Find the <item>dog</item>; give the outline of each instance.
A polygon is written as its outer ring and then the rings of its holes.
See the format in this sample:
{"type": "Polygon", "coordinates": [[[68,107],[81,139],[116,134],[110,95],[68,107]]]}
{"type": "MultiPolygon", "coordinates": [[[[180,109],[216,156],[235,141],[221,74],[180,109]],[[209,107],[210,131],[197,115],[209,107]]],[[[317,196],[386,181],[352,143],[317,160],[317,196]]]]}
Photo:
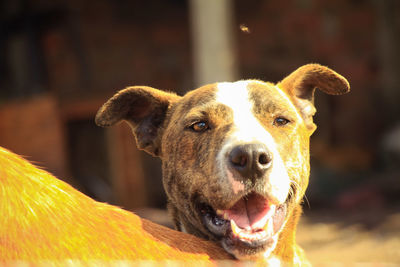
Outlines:
{"type": "Polygon", "coordinates": [[[45,171],[38,168],[19,156],[5,149],[0,147],[0,264],[23,265],[27,264],[64,265],[93,263],[97,265],[108,262],[123,261],[128,264],[134,261],[157,262],[169,260],[190,262],[195,260],[205,264],[210,263],[214,260],[225,260],[233,258],[216,244],[187,234],[170,229],[141,218],[134,214],[118,207],[95,201],[45,171]]]}
{"type": "Polygon", "coordinates": [[[177,230],[220,243],[225,250],[239,260],[274,260],[290,264],[306,262],[304,252],[295,242],[296,225],[302,212],[301,204],[309,180],[309,139],[316,128],[312,118],[316,111],[313,104],[315,88],[319,89],[328,94],[335,95],[347,93],[350,89],[348,81],[342,76],[327,67],[316,64],[308,64],[297,69],[277,84],[255,80],[216,83],[203,86],[182,96],[145,86],[129,87],[117,93],[100,108],[95,119],[97,125],[107,127],[125,120],[131,127],[139,148],[162,159],[163,182],[168,202],[168,209],[177,230]]]}

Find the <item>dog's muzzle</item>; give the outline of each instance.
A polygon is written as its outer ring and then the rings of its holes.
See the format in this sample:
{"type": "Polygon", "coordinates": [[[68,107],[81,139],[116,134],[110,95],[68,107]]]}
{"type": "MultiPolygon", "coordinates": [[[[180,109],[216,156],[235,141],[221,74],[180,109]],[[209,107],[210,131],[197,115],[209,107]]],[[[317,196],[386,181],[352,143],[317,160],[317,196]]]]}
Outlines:
{"type": "Polygon", "coordinates": [[[203,220],[203,224],[216,240],[220,240],[225,249],[238,258],[248,258],[257,254],[272,250],[276,244],[277,236],[285,222],[287,211],[287,202],[280,203],[265,191],[273,165],[273,156],[265,144],[261,143],[244,143],[234,145],[225,155],[225,162],[224,169],[226,174],[226,178],[232,187],[232,200],[227,208],[215,208],[208,204],[200,204],[200,214],[203,220]]]}

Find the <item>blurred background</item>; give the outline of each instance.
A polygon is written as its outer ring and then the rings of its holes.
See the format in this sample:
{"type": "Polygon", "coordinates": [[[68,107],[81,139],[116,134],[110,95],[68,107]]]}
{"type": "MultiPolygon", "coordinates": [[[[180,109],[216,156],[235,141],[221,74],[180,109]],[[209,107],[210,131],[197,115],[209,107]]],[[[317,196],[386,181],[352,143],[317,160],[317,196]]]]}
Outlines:
{"type": "Polygon", "coordinates": [[[353,90],[345,96],[330,96],[316,93],[317,114],[315,120],[319,127],[311,141],[312,173],[304,207],[306,216],[300,224],[299,239],[311,259],[318,262],[345,261],[400,262],[400,134],[400,0],[279,0],[150,0],[146,1],[132,0],[2,0],[0,6],[0,145],[26,157],[95,199],[118,205],[165,224],[170,224],[164,211],[166,203],[161,181],[160,161],[136,149],[134,139],[125,123],[105,130],[94,125],[94,117],[99,107],[118,90],[130,85],[146,85],[182,94],[205,83],[252,78],[276,82],[303,64],[314,62],[329,66],[348,79],[353,90]]]}

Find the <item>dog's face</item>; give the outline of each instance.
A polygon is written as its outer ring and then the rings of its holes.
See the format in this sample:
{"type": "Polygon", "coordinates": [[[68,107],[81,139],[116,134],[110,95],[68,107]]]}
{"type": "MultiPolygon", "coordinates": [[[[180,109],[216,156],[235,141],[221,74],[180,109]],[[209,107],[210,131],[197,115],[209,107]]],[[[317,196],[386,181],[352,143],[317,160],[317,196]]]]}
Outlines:
{"type": "Polygon", "coordinates": [[[106,103],[97,115],[96,122],[102,126],[110,125],[120,120],[126,120],[131,126],[136,137],[139,147],[154,155],[161,157],[163,166],[163,181],[171,210],[178,228],[196,235],[221,242],[224,248],[239,259],[267,258],[275,248],[283,231],[294,231],[298,206],[302,199],[308,183],[309,167],[309,137],[315,129],[312,119],[315,109],[312,104],[314,89],[318,87],[329,93],[336,94],[348,91],[348,83],[344,78],[327,68],[317,65],[305,65],[276,85],[254,80],[211,84],[192,91],[181,97],[146,87],[133,87],[121,91],[106,103]]]}
{"type": "Polygon", "coordinates": [[[168,123],[165,129],[161,144],[164,186],[170,200],[180,213],[183,228],[190,233],[193,227],[204,236],[214,240],[221,240],[225,249],[240,258],[260,253],[270,252],[274,248],[278,238],[278,234],[288,218],[294,203],[298,203],[304,193],[308,180],[308,138],[310,133],[293,104],[283,91],[275,85],[256,81],[240,81],[233,83],[219,83],[202,87],[186,95],[172,107],[168,123]]]}

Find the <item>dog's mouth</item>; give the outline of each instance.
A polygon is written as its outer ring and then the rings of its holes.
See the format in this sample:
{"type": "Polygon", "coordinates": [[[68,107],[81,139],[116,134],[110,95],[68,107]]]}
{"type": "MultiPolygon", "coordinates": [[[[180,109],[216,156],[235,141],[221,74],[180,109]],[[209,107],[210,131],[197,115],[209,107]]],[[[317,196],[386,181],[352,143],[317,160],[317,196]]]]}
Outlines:
{"type": "Polygon", "coordinates": [[[200,207],[200,212],[203,219],[203,223],[216,239],[220,239],[225,249],[236,257],[241,256],[245,257],[255,255],[268,250],[272,250],[276,244],[277,236],[285,222],[287,207],[286,203],[279,205],[274,205],[266,198],[254,192],[244,196],[235,203],[231,208],[224,210],[214,210],[211,206],[204,204],[200,207]]]}

